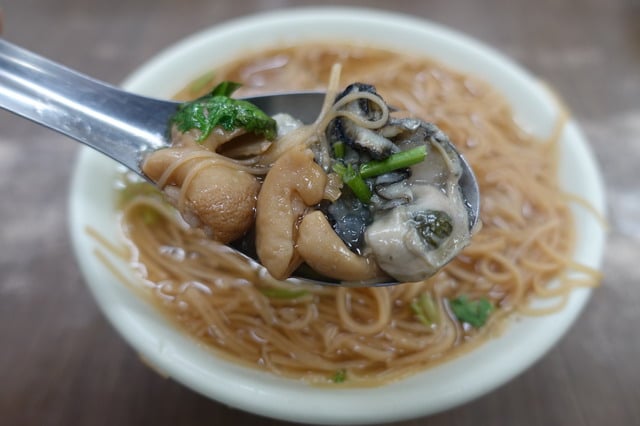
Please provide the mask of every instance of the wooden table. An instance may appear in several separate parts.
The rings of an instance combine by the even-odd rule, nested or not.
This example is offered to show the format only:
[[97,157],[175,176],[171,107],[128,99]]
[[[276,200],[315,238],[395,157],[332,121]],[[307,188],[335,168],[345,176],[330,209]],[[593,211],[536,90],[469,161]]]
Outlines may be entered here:
[[[640,425],[640,136],[640,4],[638,0],[535,1],[523,0],[437,1],[397,0],[366,2],[370,6],[388,8],[437,21],[466,32],[502,50],[555,87],[566,100],[589,138],[604,172],[609,198],[611,229],[604,265],[604,280],[581,317],[561,343],[531,369],[503,387],[464,406],[428,418],[409,421],[403,425]],[[66,223],[69,180],[77,144],[2,111],[0,115],[0,394],[0,425],[184,425],[198,424],[271,425],[281,423],[232,409],[200,396],[173,381],[163,379],[147,368],[106,322],[87,291],[72,254]],[[279,0],[221,2],[208,0],[174,1],[24,0],[5,2],[5,38],[110,83],[116,83],[162,48],[197,30],[246,13],[308,3]]]

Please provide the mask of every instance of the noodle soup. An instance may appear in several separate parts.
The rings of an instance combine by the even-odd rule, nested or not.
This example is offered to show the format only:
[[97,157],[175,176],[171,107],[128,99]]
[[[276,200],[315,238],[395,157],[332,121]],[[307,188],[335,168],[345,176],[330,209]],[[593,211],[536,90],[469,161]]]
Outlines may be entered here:
[[[527,134],[515,124],[509,105],[497,91],[475,77],[457,72],[428,59],[366,47],[309,44],[249,54],[217,69],[183,89],[176,97],[184,101],[204,94],[219,82],[229,80],[242,82],[241,95],[289,90],[325,88],[333,63],[342,63],[342,86],[354,81],[372,84],[390,104],[443,129],[473,167],[479,182],[482,198],[481,219],[483,226],[461,254],[431,279],[385,288],[348,289],[290,285],[255,270],[242,258],[206,237],[202,232],[185,226],[159,193],[143,184],[127,181],[121,196],[122,226],[133,247],[129,261],[141,267],[148,297],[184,330],[220,354],[242,364],[316,384],[371,386],[398,380],[471,350],[502,331],[514,315],[539,315],[560,310],[574,287],[597,285],[598,272],[574,263],[575,229],[568,196],[558,187],[558,139],[566,117],[559,117],[555,131],[544,141]],[[570,272],[581,272],[581,279],[568,278]]]

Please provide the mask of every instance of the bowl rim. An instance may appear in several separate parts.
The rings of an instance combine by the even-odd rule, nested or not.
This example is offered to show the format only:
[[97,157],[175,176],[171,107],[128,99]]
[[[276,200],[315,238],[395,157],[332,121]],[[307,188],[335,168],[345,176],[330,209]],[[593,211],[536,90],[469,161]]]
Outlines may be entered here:
[[[566,307],[559,313],[540,319],[527,318],[513,323],[502,336],[483,345],[470,353],[401,381],[377,388],[337,389],[311,386],[295,380],[274,377],[268,373],[244,367],[216,356],[180,331],[152,306],[134,296],[134,292],[114,280],[94,256],[95,242],[86,234],[85,227],[108,220],[109,214],[95,210],[96,196],[104,205],[113,201],[113,194],[106,195],[99,176],[114,176],[118,169],[111,161],[85,147],[78,156],[71,184],[69,224],[74,251],[85,280],[100,308],[114,327],[148,363],[195,391],[226,404],[254,413],[283,420],[327,424],[357,424],[408,419],[435,413],[469,401],[500,386],[536,362],[563,336],[579,315],[592,293],[588,290],[575,290]],[[424,38],[424,53],[465,72],[469,67],[481,70],[476,75],[492,82],[485,73],[487,67],[491,68],[488,74],[499,72],[503,78],[498,86],[512,103],[525,93],[532,96],[538,109],[542,104],[547,110],[532,128],[548,130],[554,110],[553,96],[529,73],[499,52],[472,38],[432,22],[388,11],[347,7],[315,7],[272,11],[238,18],[196,33],[161,52],[131,74],[123,84],[126,89],[153,96],[160,81],[168,81],[176,72],[176,65],[194,59],[193,69],[163,88],[164,93],[174,93],[206,69],[211,69],[211,60],[196,55],[233,37],[255,36],[268,28],[295,28],[303,40],[312,40],[315,26],[325,23],[353,23],[357,26],[376,25],[389,32],[378,38],[398,41],[388,34],[414,34]],[[604,212],[604,186],[594,156],[576,123],[570,120],[562,136],[565,154],[576,155],[580,171],[577,177],[568,172],[571,185],[588,188],[589,200],[599,212]],[[588,222],[594,230],[587,242],[588,250],[580,254],[587,264],[599,269],[603,254],[604,230]],[[526,343],[526,350],[516,344],[507,351],[490,350],[498,340],[514,339],[517,333],[532,333],[530,342]],[[483,367],[465,367],[466,380],[459,380],[450,374],[472,360]],[[420,394],[434,382],[448,381],[427,398]],[[275,42],[271,35],[253,44],[253,48]],[[450,53],[426,53],[435,46],[446,46]],[[238,52],[231,43],[219,55]],[[541,327],[547,327],[545,333],[538,333]],[[521,337],[514,342],[525,345]],[[523,107],[523,115],[532,109]]]

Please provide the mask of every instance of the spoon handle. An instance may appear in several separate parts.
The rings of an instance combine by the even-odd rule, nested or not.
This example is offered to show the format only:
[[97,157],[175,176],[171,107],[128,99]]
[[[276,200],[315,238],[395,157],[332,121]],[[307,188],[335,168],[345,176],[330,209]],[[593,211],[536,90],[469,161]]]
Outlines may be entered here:
[[90,78],[12,44],[0,38],[0,107],[73,138],[111,157],[140,174],[139,162],[142,152],[167,144],[167,125],[170,115],[176,111],[176,103],[143,97],[126,92]]

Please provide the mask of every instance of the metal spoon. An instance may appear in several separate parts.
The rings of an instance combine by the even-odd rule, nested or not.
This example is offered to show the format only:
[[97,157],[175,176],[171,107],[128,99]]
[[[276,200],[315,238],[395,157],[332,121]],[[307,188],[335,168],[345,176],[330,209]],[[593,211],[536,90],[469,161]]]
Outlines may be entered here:
[[[79,141],[112,158],[146,179],[141,169],[141,158],[145,153],[169,145],[167,126],[179,103],[145,97],[126,92],[78,73],[54,62],[0,39],[0,107]],[[304,92],[259,96],[248,99],[270,115],[280,112],[289,113],[305,123],[313,122],[320,109],[325,94]],[[478,184],[466,160],[461,157],[464,170],[460,182],[464,198],[470,208],[470,229],[476,224],[478,218],[479,202]],[[328,285],[340,285],[340,283],[319,280],[306,277],[293,277],[289,281]],[[365,284],[379,286],[398,284],[394,282]]]

